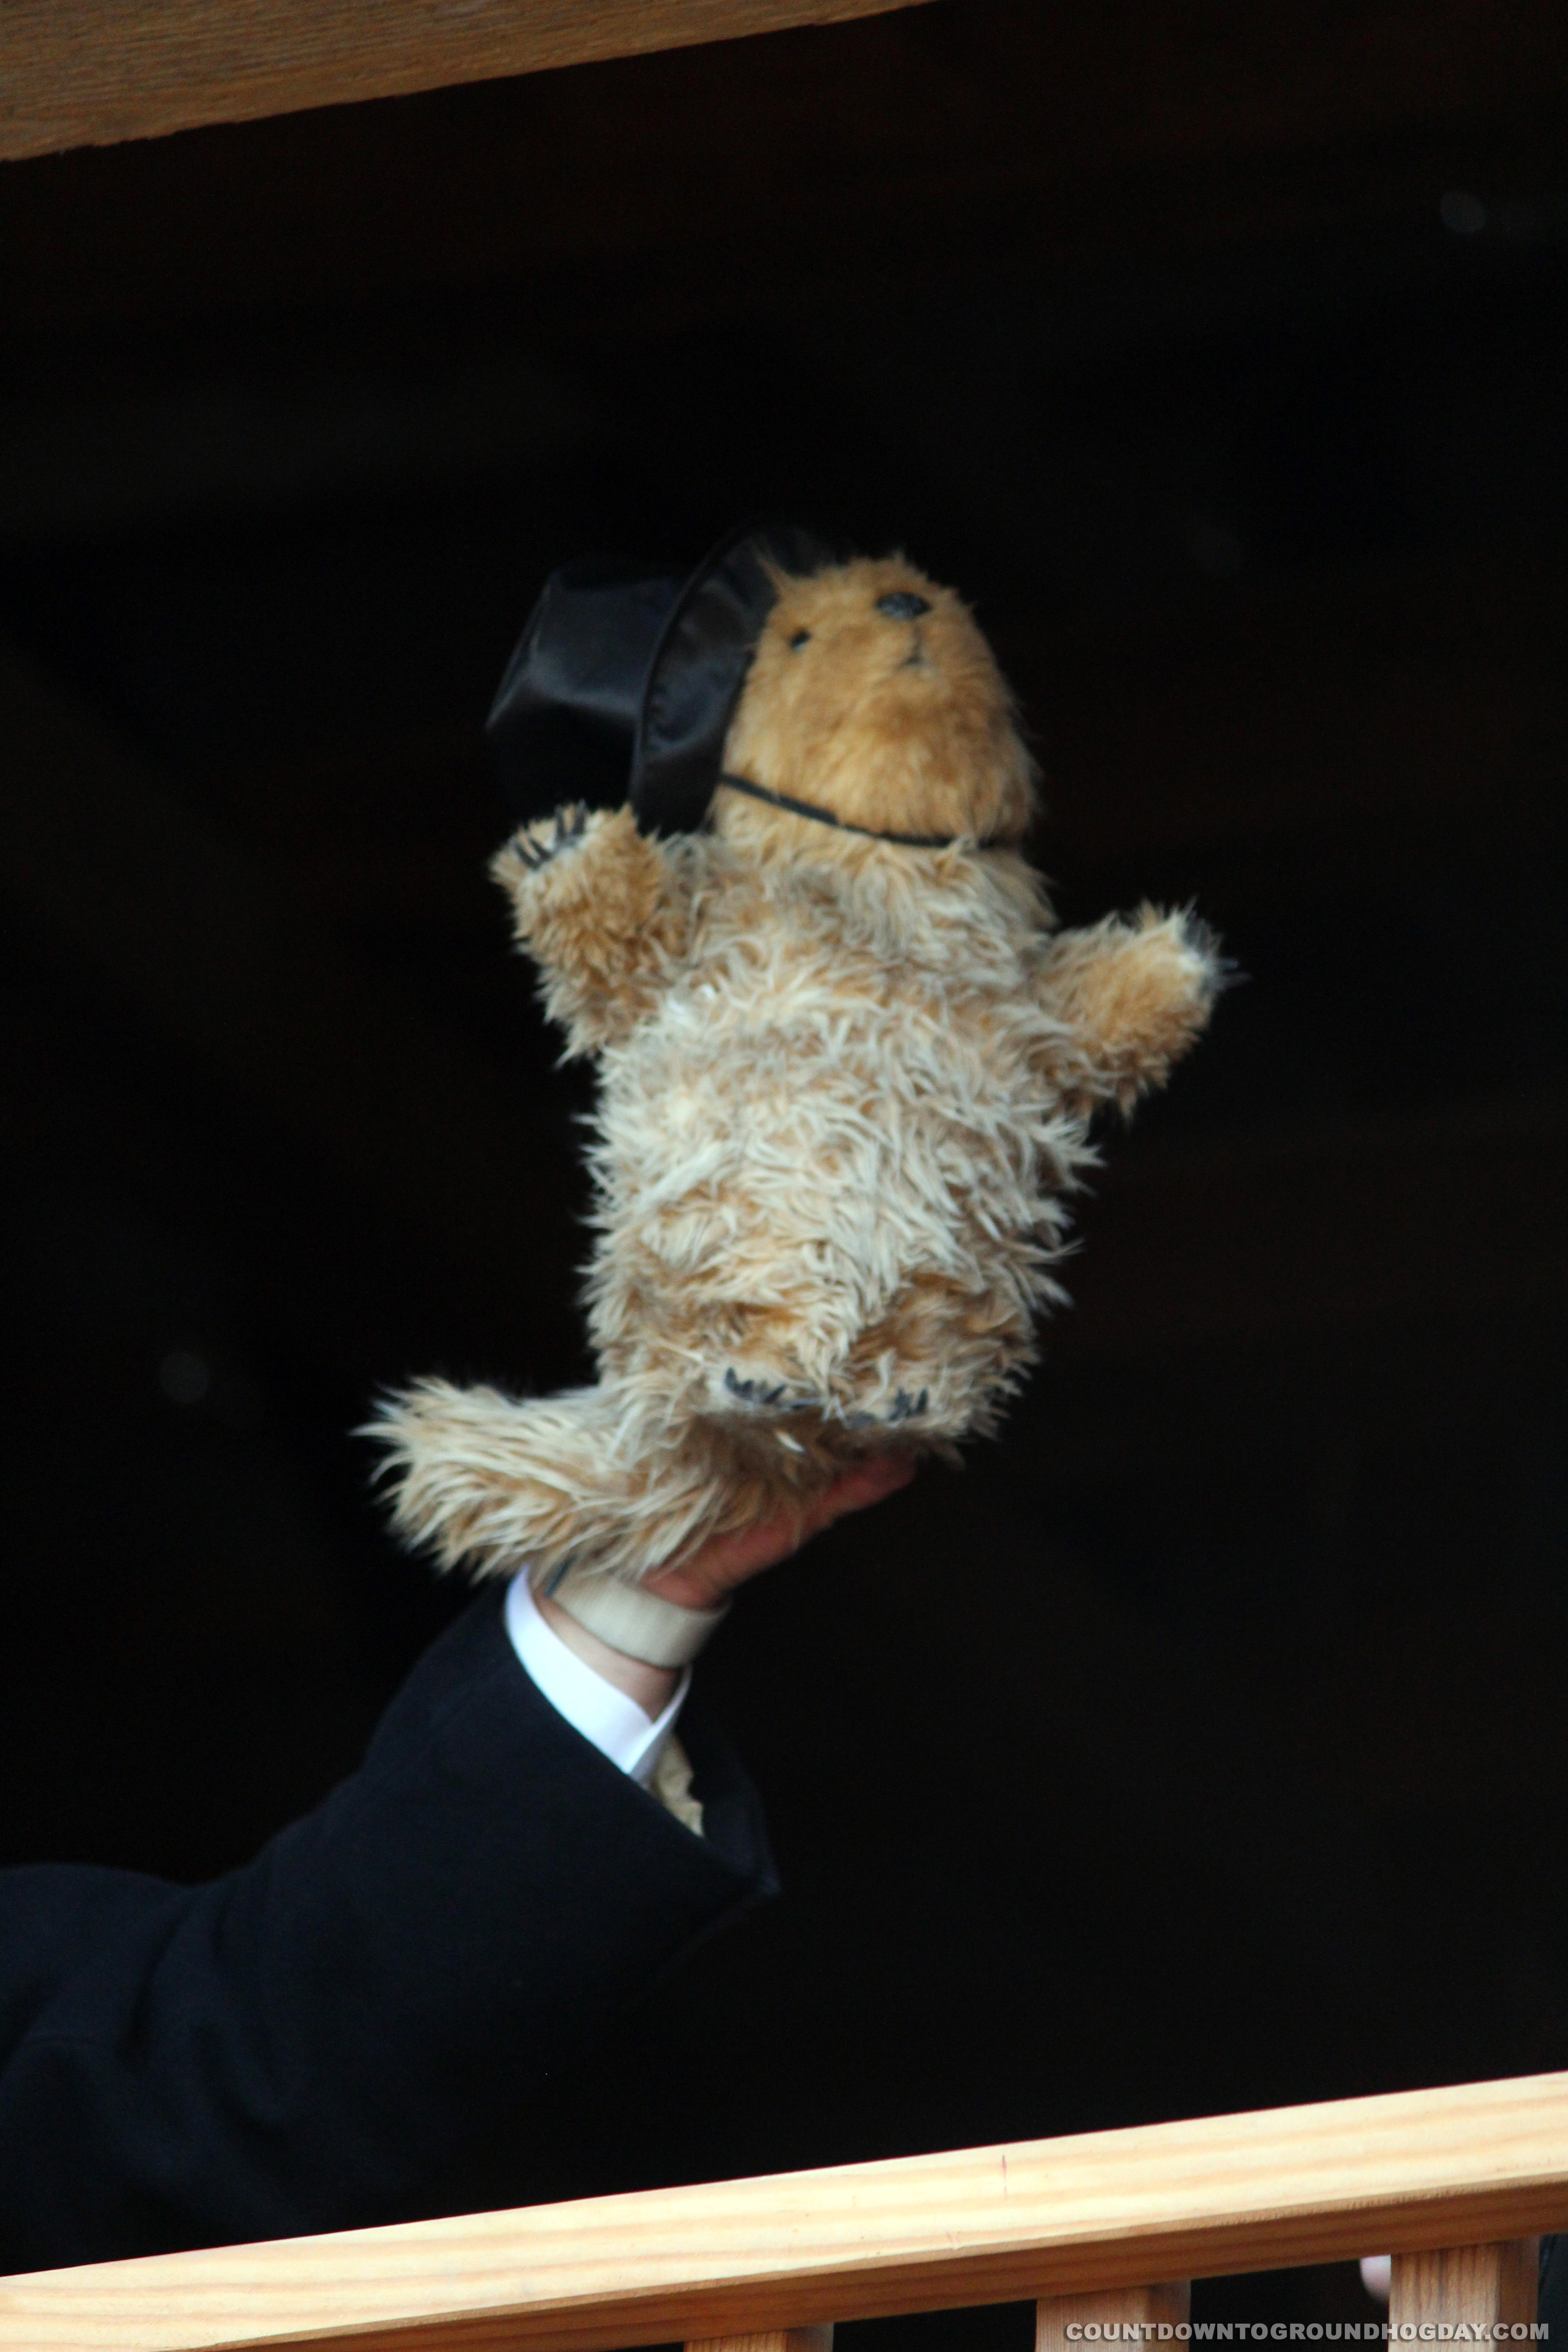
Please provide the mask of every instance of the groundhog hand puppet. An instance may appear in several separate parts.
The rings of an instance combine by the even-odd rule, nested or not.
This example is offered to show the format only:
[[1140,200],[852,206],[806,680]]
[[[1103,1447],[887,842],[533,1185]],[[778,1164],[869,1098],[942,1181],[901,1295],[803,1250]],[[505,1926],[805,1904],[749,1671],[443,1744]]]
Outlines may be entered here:
[[1206,1024],[1222,973],[1213,939],[1187,914],[1152,908],[1062,931],[1022,847],[1035,808],[1035,775],[1006,685],[965,604],[902,559],[836,561],[795,533],[753,533],[728,541],[687,582],[603,565],[573,566],[551,582],[503,684],[491,729],[524,813],[570,798],[523,823],[492,864],[568,1055],[597,1060],[592,1256],[585,1286],[597,1383],[534,1401],[426,1379],[381,1410],[398,1528],[451,1566],[632,1583],[710,1538],[816,1495],[879,1447],[944,1450],[992,1430],[1034,1357],[1037,1319],[1057,1299],[1070,1194],[1095,1160],[1092,1122],[1161,1084]]

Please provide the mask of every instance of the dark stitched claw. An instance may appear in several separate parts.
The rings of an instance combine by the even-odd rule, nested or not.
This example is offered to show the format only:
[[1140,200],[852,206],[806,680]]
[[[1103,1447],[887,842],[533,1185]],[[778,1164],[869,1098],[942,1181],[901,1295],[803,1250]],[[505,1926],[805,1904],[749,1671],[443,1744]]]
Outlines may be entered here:
[[530,831],[520,832],[515,838],[514,847],[531,871],[537,872],[564,850],[581,843],[584,835],[589,813],[584,803],[574,803],[554,813],[552,836],[542,841]]
[[[726,1391],[742,1403],[761,1410],[791,1412],[826,1409],[821,1401],[807,1397],[788,1397],[785,1383],[770,1386],[755,1376],[742,1380],[732,1367],[726,1370],[723,1383]],[[867,1411],[853,1411],[845,1415],[846,1425],[853,1429],[896,1425],[923,1416],[929,1409],[929,1391],[923,1389],[916,1395],[902,1390],[898,1391],[890,1408],[882,1415]]]
[[866,1410],[852,1412],[846,1416],[847,1425],[854,1430],[880,1426],[894,1426],[926,1414],[929,1403],[929,1391],[923,1389],[917,1397],[902,1390],[898,1392],[889,1410],[882,1416]]
[[767,1409],[795,1409],[784,1405],[786,1391],[783,1383],[768,1388],[758,1379],[741,1380],[731,1367],[725,1371],[724,1383],[726,1391],[746,1404]]

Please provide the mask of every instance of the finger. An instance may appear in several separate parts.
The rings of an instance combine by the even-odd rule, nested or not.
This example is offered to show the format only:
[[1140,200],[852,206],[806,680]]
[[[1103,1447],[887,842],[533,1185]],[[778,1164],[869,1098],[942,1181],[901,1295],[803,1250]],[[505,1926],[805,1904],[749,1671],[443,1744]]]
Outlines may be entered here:
[[889,1449],[871,1456],[841,1477],[829,1492],[852,1496],[869,1496],[877,1497],[897,1491],[913,1481],[921,1467],[921,1456],[914,1447]]
[[919,1456],[911,1451],[890,1451],[874,1455],[838,1476],[808,1516],[815,1525],[826,1526],[840,1517],[867,1507],[901,1489],[914,1479],[920,1467]]
[[808,1508],[787,1504],[746,1529],[710,1540],[686,1560],[647,1579],[649,1588],[684,1606],[710,1606],[744,1581],[785,1559],[837,1518],[876,1503],[908,1484],[917,1473],[920,1459],[911,1450],[901,1449],[873,1456],[846,1472]]
[[784,1559],[839,1517],[869,1506],[906,1486],[917,1473],[918,1460],[911,1454],[902,1453],[874,1457],[842,1475],[810,1506],[785,1505],[751,1528],[720,1540],[712,1547],[712,1564],[738,1575],[755,1573]]

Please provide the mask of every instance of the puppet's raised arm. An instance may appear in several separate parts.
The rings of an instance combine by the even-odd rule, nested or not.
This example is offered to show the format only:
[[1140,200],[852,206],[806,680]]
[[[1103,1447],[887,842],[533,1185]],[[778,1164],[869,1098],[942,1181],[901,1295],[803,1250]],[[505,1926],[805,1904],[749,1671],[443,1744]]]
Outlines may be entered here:
[[629,808],[590,814],[578,804],[521,828],[496,856],[489,870],[512,900],[515,937],[540,965],[546,1011],[567,1030],[569,1055],[588,1055],[626,1034],[651,1009],[670,965],[685,950],[689,917],[688,888],[666,849],[639,832]]
[[1173,1066],[1201,1035],[1227,971],[1213,933],[1188,912],[1167,913],[1146,905],[1131,919],[1112,916],[1091,927],[1058,934],[1042,962],[1038,982],[1042,1002],[1063,1026],[1063,1035],[1045,1052],[1053,1077],[1072,1107],[1086,1115],[1111,1102],[1128,1112],[1142,1094],[1164,1083]]

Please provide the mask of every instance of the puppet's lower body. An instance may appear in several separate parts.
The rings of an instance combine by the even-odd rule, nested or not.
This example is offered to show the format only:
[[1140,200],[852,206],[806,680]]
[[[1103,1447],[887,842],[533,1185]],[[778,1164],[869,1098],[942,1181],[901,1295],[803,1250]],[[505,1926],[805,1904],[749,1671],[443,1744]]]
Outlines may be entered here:
[[449,1568],[462,1565],[476,1576],[508,1574],[525,1565],[545,1573],[570,1563],[636,1581],[712,1537],[742,1530],[784,1507],[809,1507],[842,1472],[900,1433],[896,1426],[868,1432],[770,1409],[766,1400],[734,1392],[729,1411],[670,1422],[612,1382],[531,1401],[429,1379],[383,1405],[372,1432],[384,1446],[397,1530]]
[[966,1286],[931,1268],[907,1276],[879,1317],[859,1321],[843,1286],[820,1286],[788,1313],[725,1299],[711,1287],[682,1294],[683,1323],[667,1300],[648,1305],[646,1275],[637,1316],[610,1280],[596,1280],[595,1317],[602,1376],[597,1385],[527,1401],[429,1379],[384,1403],[373,1433],[384,1444],[397,1531],[447,1566],[481,1576],[574,1566],[638,1581],[714,1537],[741,1533],[781,1509],[808,1510],[842,1474],[879,1450],[916,1448],[952,1457],[956,1440],[990,1433],[1033,1355],[1032,1310],[1055,1292],[1037,1244],[1024,1241],[988,1288]]

